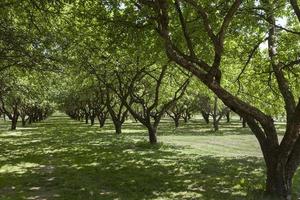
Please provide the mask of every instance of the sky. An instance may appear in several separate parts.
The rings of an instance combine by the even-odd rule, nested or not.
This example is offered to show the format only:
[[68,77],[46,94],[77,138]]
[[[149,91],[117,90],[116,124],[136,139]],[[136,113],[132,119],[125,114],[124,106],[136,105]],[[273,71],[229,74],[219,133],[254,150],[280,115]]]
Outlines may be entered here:
[[[287,18],[285,17],[281,17],[283,18],[277,18],[276,21],[276,25],[283,27],[285,27],[287,24]],[[260,49],[263,49],[261,50],[268,48],[268,44],[266,40],[265,42],[264,42],[260,45]]]

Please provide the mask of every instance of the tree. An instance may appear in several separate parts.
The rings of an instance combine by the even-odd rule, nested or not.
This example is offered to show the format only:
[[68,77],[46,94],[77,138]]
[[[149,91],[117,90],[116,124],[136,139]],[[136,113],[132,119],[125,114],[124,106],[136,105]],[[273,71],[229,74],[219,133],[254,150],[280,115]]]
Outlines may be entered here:
[[22,120],[22,125],[25,126],[27,121],[29,121],[29,123],[43,120],[52,113],[52,105],[45,98],[47,92],[42,88],[48,84],[47,79],[40,80],[43,74],[31,73],[31,75],[25,71],[21,71],[17,69],[9,69],[4,74],[5,77],[1,80],[5,83],[1,86],[0,101],[0,107],[1,113],[4,113],[11,121],[11,130],[16,130],[18,120],[20,116]]
[[167,112],[166,110],[167,115],[172,118],[175,124],[175,127],[178,128],[179,126],[179,121],[182,116],[183,118],[183,113],[184,113],[186,109],[186,105],[178,103],[177,101],[174,105],[173,104]]
[[[278,27],[276,23],[275,16],[282,16],[279,9],[275,10],[275,5],[266,0],[265,1],[244,3],[242,6],[242,0],[236,0],[231,3],[222,4],[224,7],[217,14],[216,9],[208,9],[211,6],[191,0],[175,0],[174,4],[165,0],[146,1],[140,0],[141,3],[147,6],[145,9],[150,9],[155,16],[150,19],[156,19],[156,29],[164,42],[167,56],[183,68],[191,72],[223,101],[225,105],[244,118],[259,142],[266,162],[267,172],[266,191],[271,194],[286,199],[291,199],[291,190],[292,178],[300,163],[300,140],[299,136],[300,118],[300,103],[297,104],[293,92],[293,85],[286,77],[289,70],[299,63],[299,59],[289,60],[284,55],[277,52],[276,49],[280,50],[278,41],[285,43],[289,42],[277,31]],[[237,32],[247,26],[259,28],[263,32],[267,33],[268,53],[268,57],[266,61],[271,67],[280,96],[283,98],[287,119],[287,127],[283,140],[279,143],[278,137],[273,118],[254,104],[246,101],[236,96],[229,90],[222,86],[222,74],[225,69],[221,70],[222,62],[226,55],[224,49],[230,48],[229,43],[225,44],[226,33],[232,33]],[[241,6],[244,9],[255,7],[260,11],[262,27],[248,23],[239,23],[239,20],[251,19],[249,21],[257,20],[257,15],[253,16],[246,13],[236,20],[235,16]],[[199,43],[195,43],[195,33],[191,33],[192,26],[199,21],[195,22],[192,25],[187,22],[195,16],[199,16],[201,20],[197,25],[208,38],[207,40],[203,40]],[[296,1],[291,1],[291,8],[288,8],[289,11],[293,10],[299,21],[300,17],[299,8]],[[207,46],[211,47],[208,52],[209,58],[201,56],[205,52],[197,49],[199,45]],[[288,24],[290,29],[296,29],[294,16],[290,13],[288,17],[293,23]],[[174,39],[179,33],[186,44],[185,48]],[[181,30],[174,28],[175,23],[180,24]],[[178,21],[175,20],[170,21],[171,15],[174,20],[177,16]],[[294,34],[292,30],[287,34]],[[250,61],[253,55],[248,56]],[[278,4],[285,4],[283,1]]]
[[[141,64],[137,58],[137,62],[133,62],[133,70],[129,72],[125,70],[115,71],[116,78],[118,81],[118,87],[114,90],[124,104],[127,108],[131,115],[141,123],[148,129],[149,141],[152,145],[157,143],[157,128],[162,117],[170,107],[174,105],[183,95],[189,83],[189,79],[187,79],[181,83],[172,83],[178,88],[175,92],[171,90],[168,94],[168,88],[163,82],[170,82],[170,74],[167,73],[169,63],[162,66],[161,70],[157,69],[158,64],[152,64],[144,66],[139,66]],[[128,74],[132,74],[132,76],[120,76],[125,73]],[[165,91],[165,96],[162,96],[162,91]]]

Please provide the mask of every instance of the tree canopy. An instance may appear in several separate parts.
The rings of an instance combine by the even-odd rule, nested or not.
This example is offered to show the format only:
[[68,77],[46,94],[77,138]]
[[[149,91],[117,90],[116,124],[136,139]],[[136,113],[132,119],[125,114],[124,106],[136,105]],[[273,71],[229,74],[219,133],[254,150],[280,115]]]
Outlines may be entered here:
[[[232,111],[243,118],[259,142],[267,168],[267,177],[266,192],[290,200],[292,179],[300,163],[300,90],[299,86],[300,42],[300,12],[298,0],[283,1],[263,0],[255,1],[229,0],[200,1],[192,0],[155,0],[57,1],[5,0],[0,3],[0,114],[6,115],[12,122],[11,128],[15,129],[20,116],[24,125],[44,119],[58,108],[77,120],[85,119],[86,123],[94,124],[95,119],[99,119],[103,127],[108,116],[112,119],[117,134],[121,134],[122,125],[126,119],[133,118],[146,127],[149,133],[149,141],[153,144],[157,143],[156,130],[161,118],[166,115],[174,119],[177,128],[181,117],[187,121],[194,113],[200,112],[208,123],[208,116],[212,116],[214,128],[218,131],[218,121]],[[281,141],[274,122],[281,117],[286,117],[286,130]]]

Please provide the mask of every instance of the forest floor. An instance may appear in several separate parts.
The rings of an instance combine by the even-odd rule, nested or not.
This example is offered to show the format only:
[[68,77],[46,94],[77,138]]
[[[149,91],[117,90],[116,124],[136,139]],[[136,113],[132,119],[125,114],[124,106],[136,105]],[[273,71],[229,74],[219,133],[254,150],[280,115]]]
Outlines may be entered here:
[[[17,200],[21,199],[36,200],[50,200],[54,199],[65,200],[94,200],[117,199],[123,200],[162,199],[202,199],[206,200],[233,199],[264,199],[263,192],[265,178],[264,173],[265,169],[260,150],[256,140],[247,128],[241,128],[241,123],[237,120],[230,123],[222,122],[219,132],[213,133],[210,125],[204,125],[199,119],[181,125],[178,129],[174,129],[171,120],[164,120],[158,130],[158,139],[160,143],[154,146],[149,145],[147,141],[147,132],[139,124],[132,122],[127,122],[124,126],[122,135],[116,136],[110,121],[105,128],[100,129],[97,124],[92,127],[81,122],[74,121],[63,115],[57,114],[44,121],[24,128],[19,128],[15,131],[8,131],[9,124],[0,120],[0,200]],[[300,196],[300,172],[294,179],[293,197]],[[284,127],[279,124],[279,129]]]

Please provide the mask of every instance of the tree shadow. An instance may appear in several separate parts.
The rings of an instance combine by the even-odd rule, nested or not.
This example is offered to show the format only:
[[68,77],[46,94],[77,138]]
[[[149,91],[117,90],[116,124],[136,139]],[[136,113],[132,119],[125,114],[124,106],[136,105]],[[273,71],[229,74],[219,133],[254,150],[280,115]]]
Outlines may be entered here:
[[[220,199],[263,199],[262,191],[264,187],[264,164],[260,158],[252,157],[226,158],[228,157],[204,156],[193,154],[183,154],[180,147],[161,143],[155,146],[149,145],[147,141],[135,140],[125,136],[116,136],[112,133],[102,132],[99,128],[72,121],[67,118],[53,117],[43,122],[33,125],[36,129],[17,130],[20,136],[10,136],[8,131],[0,135],[0,199],[34,199],[38,200],[67,199],[92,199],[125,199]],[[295,195],[299,194],[296,188],[300,184],[299,175],[295,179]]]

